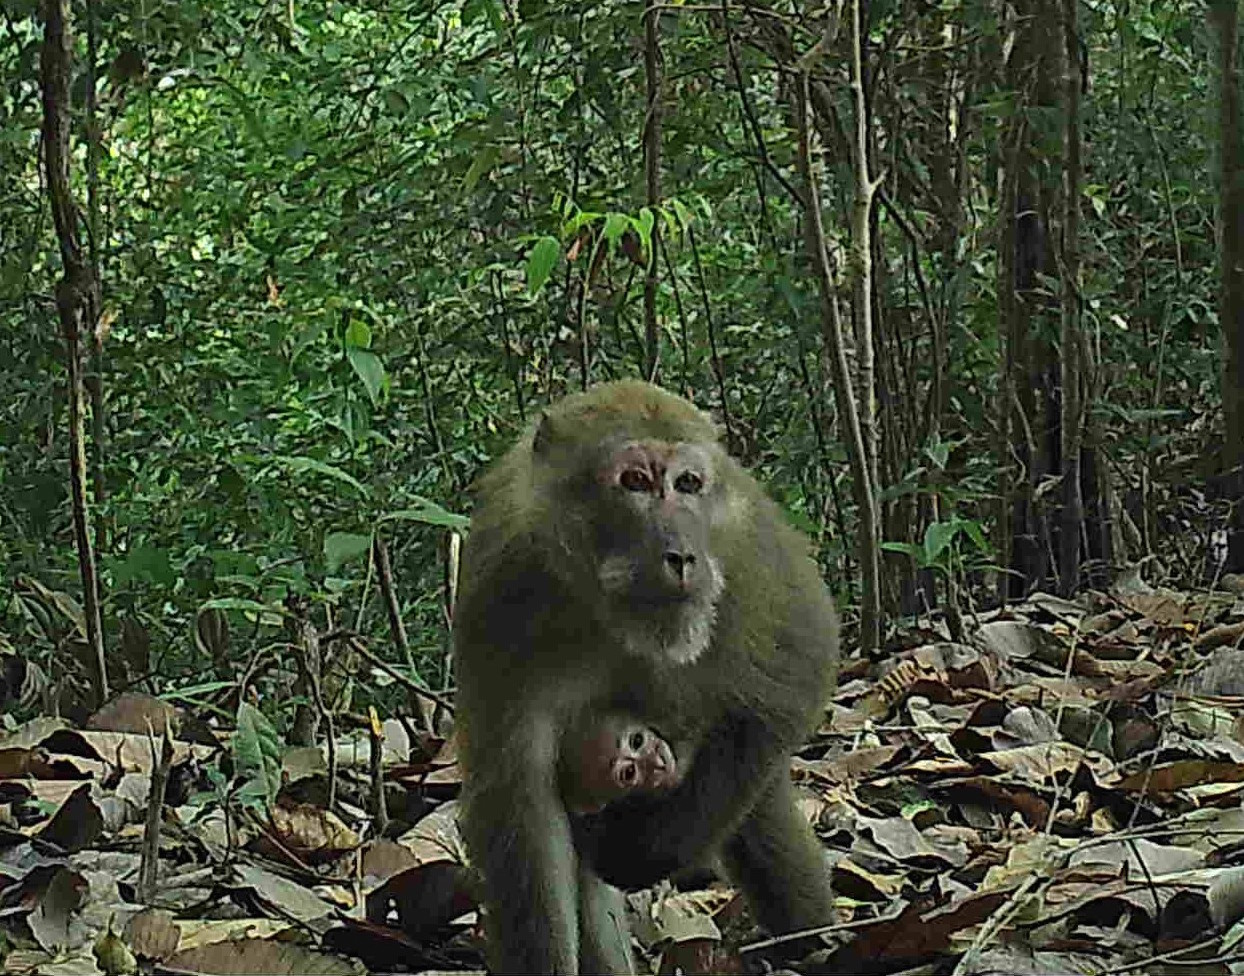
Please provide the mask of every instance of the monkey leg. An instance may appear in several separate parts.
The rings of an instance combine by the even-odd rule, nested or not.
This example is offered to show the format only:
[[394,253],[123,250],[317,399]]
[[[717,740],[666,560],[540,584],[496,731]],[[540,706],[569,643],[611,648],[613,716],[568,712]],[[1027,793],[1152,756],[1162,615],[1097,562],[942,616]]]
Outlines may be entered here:
[[580,948],[580,972],[586,974],[603,974],[629,976],[635,972],[631,951],[629,930],[625,916],[624,898],[621,892],[602,881],[589,867],[581,863],[578,871]]
[[[501,823],[468,822],[463,832],[473,856],[484,865],[483,880],[489,971],[500,974],[550,974],[570,976],[579,973],[579,931],[575,858],[564,816],[545,819],[542,837],[534,825],[536,814],[530,813],[532,830],[507,830]],[[491,829],[492,837],[485,841],[480,835]]]
[[556,791],[555,758],[559,733],[552,716],[514,715],[503,726],[510,738],[498,743],[482,736],[494,728],[486,726],[475,740],[468,740],[468,773],[459,822],[468,852],[482,879],[490,971],[497,973],[572,976],[579,973],[578,862],[566,809]]
[[824,849],[796,805],[794,789],[785,766],[766,787],[760,798],[723,850],[727,871],[743,890],[755,918],[772,934],[782,934],[832,923],[832,894]]

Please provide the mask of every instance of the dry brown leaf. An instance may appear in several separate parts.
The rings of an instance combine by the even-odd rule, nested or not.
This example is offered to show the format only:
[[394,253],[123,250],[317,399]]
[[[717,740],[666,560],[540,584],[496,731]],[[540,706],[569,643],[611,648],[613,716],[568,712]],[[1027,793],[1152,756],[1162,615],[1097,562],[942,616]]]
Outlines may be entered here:
[[194,974],[212,974],[216,976],[243,976],[247,974],[262,976],[360,976],[366,972],[362,964],[336,956],[318,952],[293,943],[258,939],[245,939],[214,944],[181,951],[169,958],[165,965],[170,970]]
[[180,933],[179,950],[186,950],[226,942],[250,939],[261,940],[286,937],[295,931],[295,926],[285,919],[260,918],[238,918],[232,919],[184,920],[179,922]]
[[21,884],[27,893],[20,902],[33,908],[26,917],[27,927],[41,947],[49,952],[55,953],[81,944],[86,934],[80,922],[74,917],[84,903],[89,887],[87,879],[79,872],[60,866],[34,869]]
[[366,898],[367,920],[385,924],[393,914],[403,931],[415,937],[426,937],[458,918],[476,909],[477,905],[467,869],[461,864],[448,861],[433,861],[413,866],[396,874],[369,892]]
[[1244,918],[1244,867],[1234,867],[1220,872],[1210,884],[1206,896],[1214,923],[1222,931]]
[[843,784],[863,777],[884,767],[903,751],[900,746],[882,746],[843,753],[831,759],[807,760],[797,757],[792,758],[792,771],[797,778],[804,776],[829,784]]
[[1068,868],[1110,867],[1133,879],[1186,872],[1203,866],[1205,859],[1203,854],[1192,848],[1158,844],[1143,838],[1125,840],[1114,840],[1086,846],[1071,853],[1067,861]]
[[405,846],[389,839],[381,838],[366,842],[361,853],[364,891],[374,888],[391,877],[420,863],[418,856]]
[[465,849],[459,832],[457,820],[457,804],[453,801],[442,804],[399,838],[398,842],[411,851],[421,864],[439,861],[446,861],[462,864],[467,863]]
[[306,864],[318,864],[334,859],[358,846],[360,838],[335,813],[313,804],[284,801],[270,809],[270,825],[280,848],[290,851]]
[[833,868],[833,887],[836,894],[864,902],[885,902],[898,896],[908,879],[902,874],[871,871],[861,865],[851,858],[839,858]]
[[250,888],[275,911],[308,922],[323,918],[333,914],[334,909],[304,886],[253,864],[238,864],[235,869],[238,885]]
[[133,951],[140,957],[157,960],[165,959],[177,951],[181,935],[181,929],[170,912],[160,909],[148,908],[132,916],[126,925],[126,938]]
[[66,851],[79,851],[94,843],[102,833],[104,826],[104,817],[93,797],[91,783],[81,783],[66,799],[49,821],[37,832],[40,838],[56,844]]
[[706,901],[704,892],[674,892],[667,887],[637,893],[629,899],[638,916],[634,931],[636,938],[647,947],[655,947],[668,942],[692,941],[701,939],[720,940],[722,934],[712,916],[715,907],[729,898],[723,893],[716,893],[714,898]]
[[85,729],[108,732],[146,734],[149,729],[157,735],[163,735],[167,723],[176,732],[180,722],[177,710],[170,704],[149,694],[129,691],[120,694],[107,703],[89,717],[85,724]]
[[1153,793],[1171,793],[1186,787],[1207,783],[1235,783],[1244,782],[1244,764],[1197,759],[1182,760],[1133,773],[1123,778],[1115,784],[1117,788],[1130,791],[1148,790]]

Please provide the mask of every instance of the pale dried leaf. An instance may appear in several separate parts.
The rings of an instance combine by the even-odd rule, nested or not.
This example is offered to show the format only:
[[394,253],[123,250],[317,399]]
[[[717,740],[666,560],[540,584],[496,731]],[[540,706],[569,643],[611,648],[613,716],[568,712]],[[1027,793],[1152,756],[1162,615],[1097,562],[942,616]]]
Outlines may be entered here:
[[1232,925],[1244,918],[1244,866],[1222,870],[1211,882],[1206,894],[1211,916],[1215,924],[1220,930]]
[[257,976],[359,976],[366,972],[361,963],[322,953],[289,942],[253,939],[215,943],[181,951],[167,959],[166,968],[180,972],[218,976],[243,976],[248,973]]
[[322,918],[333,913],[334,909],[304,886],[252,864],[240,864],[235,869],[239,884],[253,889],[260,898],[281,912],[306,922]]
[[133,950],[138,956],[149,959],[164,960],[178,950],[181,933],[180,927],[169,911],[149,908],[131,917],[126,928],[126,938]]

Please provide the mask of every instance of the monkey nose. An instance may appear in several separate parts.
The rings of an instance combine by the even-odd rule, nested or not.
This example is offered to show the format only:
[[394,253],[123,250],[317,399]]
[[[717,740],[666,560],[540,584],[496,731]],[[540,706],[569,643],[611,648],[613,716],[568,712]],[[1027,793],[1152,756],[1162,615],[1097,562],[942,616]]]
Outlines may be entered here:
[[666,550],[663,554],[664,563],[673,578],[680,583],[686,583],[695,565],[695,554],[670,550]]

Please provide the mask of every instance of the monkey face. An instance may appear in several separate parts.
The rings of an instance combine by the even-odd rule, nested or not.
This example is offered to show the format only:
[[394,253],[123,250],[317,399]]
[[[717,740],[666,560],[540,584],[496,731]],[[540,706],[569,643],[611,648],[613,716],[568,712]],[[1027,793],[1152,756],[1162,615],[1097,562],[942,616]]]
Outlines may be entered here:
[[615,790],[625,793],[641,790],[658,790],[675,785],[679,782],[676,761],[669,744],[649,728],[639,725],[632,725],[614,738],[614,755],[610,764],[610,772]]
[[598,559],[597,578],[616,619],[638,621],[641,626],[628,628],[630,647],[678,662],[691,661],[703,651],[710,638],[716,604],[723,586],[723,575],[713,551],[711,529],[723,504],[724,487],[715,476],[713,453],[703,445],[655,440],[624,440],[604,445],[595,480],[599,498],[595,536]]

